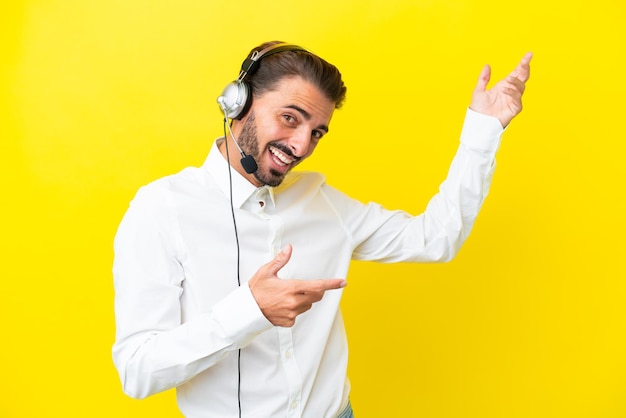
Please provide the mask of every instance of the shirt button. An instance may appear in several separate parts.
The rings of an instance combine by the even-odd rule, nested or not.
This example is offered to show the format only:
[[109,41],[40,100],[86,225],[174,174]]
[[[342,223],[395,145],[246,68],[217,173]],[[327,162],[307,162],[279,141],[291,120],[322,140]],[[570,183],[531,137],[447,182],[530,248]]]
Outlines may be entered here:
[[285,353],[285,357],[287,360],[291,359],[292,355],[292,350],[287,350]]
[[294,410],[298,407],[298,405],[297,401],[293,401],[291,405],[291,409]]

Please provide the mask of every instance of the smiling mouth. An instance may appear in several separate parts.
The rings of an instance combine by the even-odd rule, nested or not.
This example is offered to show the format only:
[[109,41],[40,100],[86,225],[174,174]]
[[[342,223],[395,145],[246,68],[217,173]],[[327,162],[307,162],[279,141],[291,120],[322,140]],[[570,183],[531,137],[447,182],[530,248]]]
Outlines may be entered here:
[[273,156],[273,160],[277,166],[281,167],[285,167],[297,161],[297,159],[292,157],[288,155],[284,152],[273,146],[269,146],[269,150]]

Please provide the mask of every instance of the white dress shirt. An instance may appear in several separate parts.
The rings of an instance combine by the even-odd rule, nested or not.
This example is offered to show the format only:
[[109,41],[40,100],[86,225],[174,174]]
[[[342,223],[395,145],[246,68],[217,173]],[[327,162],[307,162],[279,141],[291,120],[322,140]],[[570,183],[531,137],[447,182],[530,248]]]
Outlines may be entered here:
[[271,260],[286,244],[293,244],[292,260],[278,273],[282,279],[346,278],[351,259],[387,262],[430,262],[451,260],[469,233],[489,187],[503,128],[496,119],[468,110],[459,147],[447,177],[423,214],[415,217],[401,211],[389,211],[374,203],[362,204],[327,185],[321,173],[291,172],[279,187],[256,187],[232,169],[233,202],[239,236],[241,287],[237,282],[237,250],[229,200],[228,164],[214,144],[202,168],[188,168],[139,189],[116,234],[114,266],[116,333],[113,356],[125,393],[138,399],[176,386],[179,408],[186,417],[237,417],[238,405],[238,349],[241,349],[241,405],[243,417],[335,417],[347,405],[350,387],[346,374],[348,349],[340,307],[342,290],[330,290],[289,328],[275,327],[263,316],[246,282],[260,266]]

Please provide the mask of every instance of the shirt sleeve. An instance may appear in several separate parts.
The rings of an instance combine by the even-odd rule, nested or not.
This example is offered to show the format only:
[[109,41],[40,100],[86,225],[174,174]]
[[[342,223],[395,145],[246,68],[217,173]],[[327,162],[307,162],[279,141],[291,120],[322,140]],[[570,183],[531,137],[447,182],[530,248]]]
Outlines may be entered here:
[[114,244],[115,256],[113,268],[115,293],[116,338],[113,348],[113,359],[120,376],[125,393],[132,397],[141,398],[180,385],[217,363],[229,353],[250,343],[255,336],[272,327],[259,309],[247,285],[242,285],[213,306],[211,310],[182,323],[180,298],[183,292],[184,270],[179,260],[182,256],[176,221],[164,189],[148,186],[139,191],[124,217],[117,232]]
[[432,197],[423,213],[414,217],[403,211],[390,211],[375,203],[364,204],[342,196],[338,191],[327,188],[326,192],[342,220],[344,227],[354,246],[353,259],[385,262],[440,262],[452,260],[471,231],[479,211],[488,193],[495,167],[495,157],[504,131],[499,121],[495,118],[478,113],[468,109],[462,131],[459,147],[449,169],[447,177],[440,186],[438,193]]

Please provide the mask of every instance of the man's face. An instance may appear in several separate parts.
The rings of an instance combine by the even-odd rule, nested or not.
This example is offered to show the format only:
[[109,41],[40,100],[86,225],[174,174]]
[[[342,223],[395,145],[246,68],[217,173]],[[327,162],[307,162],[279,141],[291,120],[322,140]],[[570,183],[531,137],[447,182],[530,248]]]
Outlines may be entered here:
[[255,97],[250,110],[241,122],[241,130],[238,134],[239,145],[246,154],[253,156],[257,163],[258,169],[253,176],[248,176],[249,180],[257,186],[265,185],[276,186],[281,183],[288,171],[312,154],[320,139],[328,132],[328,128],[334,109],[334,103],[325,96],[312,84],[299,77],[283,78],[273,90],[265,93],[259,97]]

